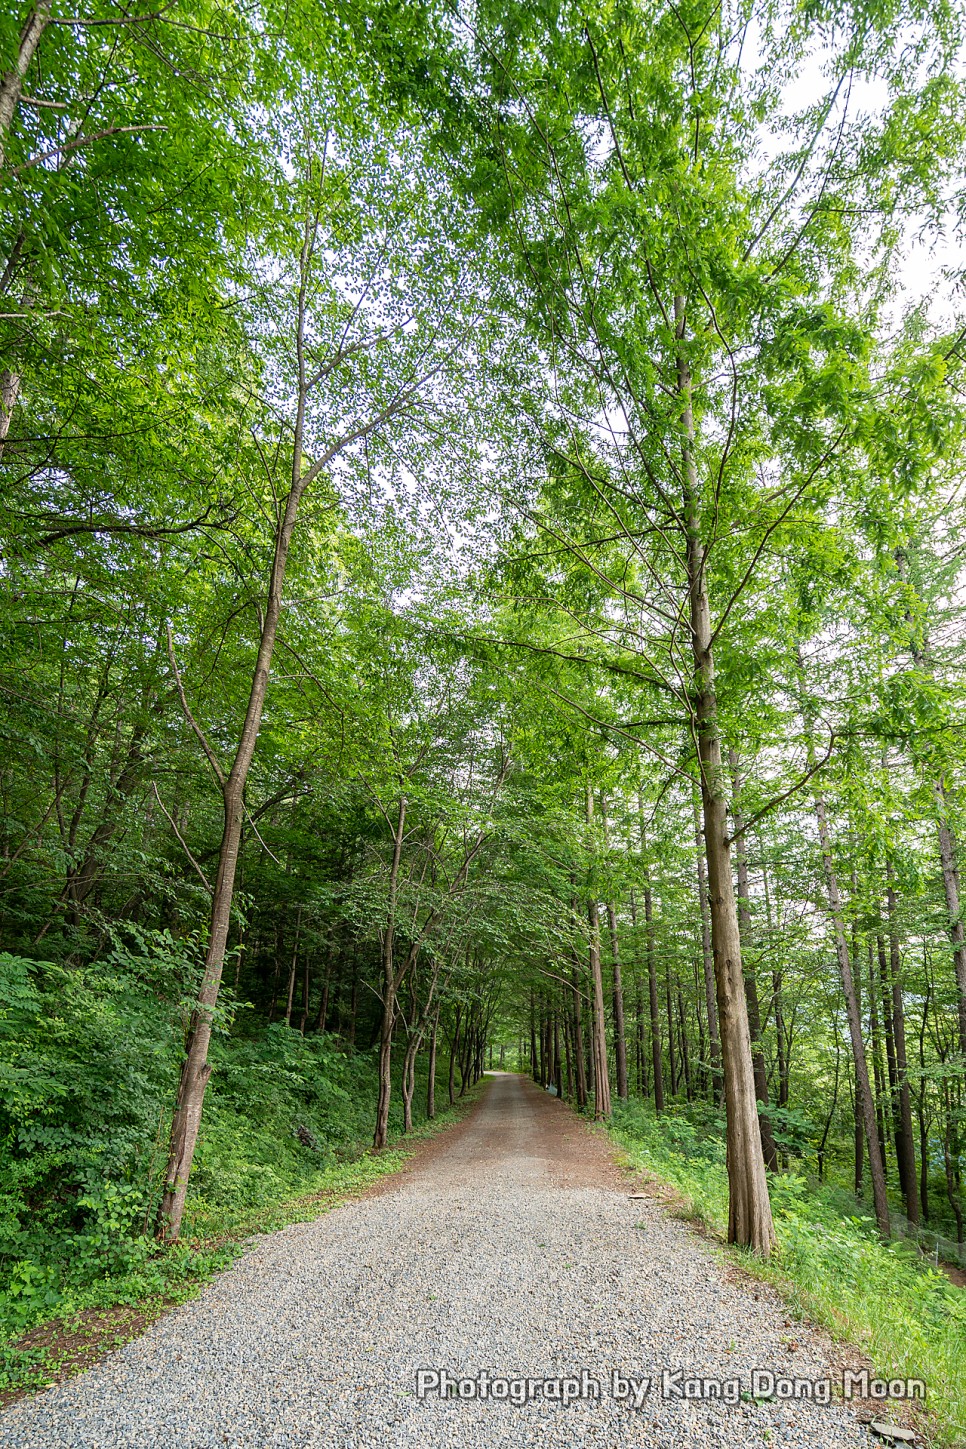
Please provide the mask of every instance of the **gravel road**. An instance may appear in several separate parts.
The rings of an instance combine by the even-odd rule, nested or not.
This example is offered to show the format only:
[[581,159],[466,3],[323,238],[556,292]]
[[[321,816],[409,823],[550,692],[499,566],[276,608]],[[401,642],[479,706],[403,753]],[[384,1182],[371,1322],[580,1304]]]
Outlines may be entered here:
[[[205,1449],[211,1446],[361,1449],[365,1446],[576,1449],[579,1445],[654,1449],[761,1446],[804,1449],[871,1449],[871,1438],[844,1406],[799,1400],[755,1402],[683,1397],[687,1379],[720,1381],[724,1396],[749,1387],[756,1368],[802,1380],[832,1376],[823,1341],[791,1320],[770,1291],[728,1282],[714,1256],[692,1232],[651,1203],[632,1199],[603,1142],[560,1104],[520,1077],[499,1074],[467,1121],[424,1147],[412,1168],[374,1193],[320,1218],[255,1240],[249,1252],[191,1303],[173,1311],[138,1339],[79,1377],[12,1406],[0,1416],[0,1445],[81,1449]],[[431,1377],[445,1370],[457,1380],[457,1398],[443,1398]],[[639,1404],[613,1380],[614,1372],[640,1383]],[[514,1382],[493,1384],[483,1399],[482,1374]]]

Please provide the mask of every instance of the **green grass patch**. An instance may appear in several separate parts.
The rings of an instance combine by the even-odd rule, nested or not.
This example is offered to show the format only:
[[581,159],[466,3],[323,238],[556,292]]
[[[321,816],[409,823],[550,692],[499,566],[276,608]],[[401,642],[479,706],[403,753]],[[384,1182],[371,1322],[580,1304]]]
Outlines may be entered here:
[[[827,1194],[793,1172],[769,1180],[779,1249],[767,1265],[748,1253],[739,1253],[742,1267],[774,1285],[794,1310],[827,1328],[835,1338],[858,1346],[882,1377],[922,1378],[927,1384],[927,1407],[936,1422],[937,1443],[952,1445],[966,1442],[966,1292],[920,1260],[914,1249],[902,1242],[882,1243],[870,1217],[842,1214]],[[610,1131],[632,1167],[656,1176],[677,1189],[688,1211],[723,1238],[727,1228],[727,1184],[724,1141],[706,1126],[674,1112],[658,1118],[642,1103],[617,1105]]]

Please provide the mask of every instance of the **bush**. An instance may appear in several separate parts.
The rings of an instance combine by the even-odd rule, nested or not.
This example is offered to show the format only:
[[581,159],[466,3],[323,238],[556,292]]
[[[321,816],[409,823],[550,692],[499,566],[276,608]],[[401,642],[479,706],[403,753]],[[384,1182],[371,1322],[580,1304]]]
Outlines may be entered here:
[[[328,1035],[303,1036],[280,1023],[229,1036],[233,1008],[220,1009],[210,1052],[212,1069],[180,1246],[161,1250],[151,1234],[159,1202],[170,1116],[183,1050],[183,1033],[203,954],[197,940],[127,928],[105,959],[77,968],[0,953],[0,1337],[13,1337],[36,1324],[72,1309],[177,1292],[184,1283],[208,1273],[233,1250],[207,1248],[204,1241],[241,1231],[259,1212],[305,1195],[330,1191],[393,1166],[390,1156],[372,1167],[348,1168],[370,1140],[377,1082],[374,1056],[350,1051]],[[401,1131],[401,1109],[395,1101],[390,1129]],[[425,1093],[420,1089],[413,1104],[418,1122]]]

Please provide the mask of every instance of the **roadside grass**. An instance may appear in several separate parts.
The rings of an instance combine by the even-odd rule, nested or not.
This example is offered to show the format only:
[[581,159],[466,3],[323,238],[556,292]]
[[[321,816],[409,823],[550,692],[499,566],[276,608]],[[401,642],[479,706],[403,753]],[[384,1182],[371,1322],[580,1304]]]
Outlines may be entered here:
[[[772,1284],[796,1313],[824,1326],[836,1340],[857,1346],[884,1379],[919,1378],[926,1382],[926,1408],[934,1425],[935,1443],[950,1446],[966,1443],[966,1291],[953,1285],[943,1273],[922,1263],[913,1248],[902,1242],[882,1243],[870,1217],[843,1215],[824,1193],[793,1172],[769,1180],[779,1249],[768,1264],[747,1252],[732,1250],[745,1272]],[[671,1185],[684,1201],[685,1209],[723,1240],[727,1229],[727,1184],[724,1143],[718,1136],[702,1131],[682,1115],[666,1114],[659,1119],[642,1103],[617,1104],[609,1131],[631,1167]]]
[[[43,1284],[55,1282],[53,1265],[26,1262],[0,1293],[0,1406],[87,1368],[100,1357],[134,1338],[166,1311],[195,1297],[212,1277],[239,1257],[252,1237],[316,1218],[405,1167],[414,1154],[410,1147],[447,1129],[463,1118],[477,1101],[485,1083],[479,1083],[464,1095],[378,1154],[362,1143],[340,1143],[337,1160],[327,1160],[301,1177],[297,1193],[291,1194],[289,1174],[256,1176],[257,1187],[235,1197],[223,1191],[190,1195],[181,1241],[165,1248],[145,1236],[124,1242],[123,1266],[105,1257],[100,1271],[88,1266],[72,1279],[59,1272],[54,1291]],[[224,1164],[226,1175],[252,1173],[245,1150],[259,1145],[248,1124],[240,1123],[233,1149],[230,1135],[216,1130],[207,1140],[209,1172],[201,1176],[202,1188],[216,1163]]]

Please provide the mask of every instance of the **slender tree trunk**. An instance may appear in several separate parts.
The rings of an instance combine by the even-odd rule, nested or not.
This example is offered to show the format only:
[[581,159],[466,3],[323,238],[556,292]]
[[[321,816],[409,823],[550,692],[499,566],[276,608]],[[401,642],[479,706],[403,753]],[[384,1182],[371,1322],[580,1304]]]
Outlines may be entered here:
[[75,924],[80,924],[82,906],[94,888],[103,870],[103,852],[122,820],[122,808],[140,779],[143,762],[143,747],[146,731],[144,725],[138,725],[132,732],[123,766],[111,784],[106,804],[106,814],[98,823],[89,840],[81,864],[69,872],[66,884],[66,894],[72,904],[71,914]]
[[316,1029],[323,1033],[326,1029],[328,1015],[330,984],[333,966],[337,951],[335,933],[333,932],[327,955],[326,971],[323,983],[318,1015],[316,1021]]
[[[644,1043],[644,1002],[641,963],[638,955],[635,964],[635,1028],[634,1032],[635,1050],[635,1078],[639,1095],[645,1097],[649,1094],[646,1072],[646,1061]],[[638,918],[635,891],[631,889],[629,896],[632,923],[636,942],[637,936]]]
[[705,848],[702,838],[698,799],[695,795],[692,800],[694,817],[694,834],[696,849],[698,894],[702,931],[702,959],[705,999],[709,1033],[711,1094],[713,1099],[720,1099],[722,1086],[720,1038],[717,1017],[715,977],[711,944],[710,920],[707,891]]
[[426,1087],[427,1117],[433,1118],[436,1111],[436,1033],[439,1020],[439,1008],[437,1000],[440,966],[438,960],[431,972],[424,1002],[421,1008],[417,1007],[415,980],[413,984],[413,1004],[412,1021],[409,1031],[409,1044],[406,1050],[406,1067],[403,1074],[409,1097],[408,1109],[404,1106],[404,1115],[408,1125],[405,1131],[412,1132],[412,1104],[416,1089],[416,1060],[429,1028],[430,1036],[429,1075]]
[[825,1170],[825,1156],[828,1137],[834,1117],[839,1089],[841,1053],[838,1026],[838,1022],[833,1018],[833,1031],[835,1040],[836,1054],[834,1087],[832,1100],[826,1118],[822,1135],[817,1151],[817,1167],[818,1177],[820,1181],[824,1180]]
[[[711,930],[726,1106],[726,1151],[729,1186],[728,1241],[747,1246],[765,1258],[776,1243],[759,1130],[749,1030],[727,824],[727,802],[717,712],[712,630],[706,568],[706,548],[701,544],[700,495],[694,456],[694,432],[690,369],[683,347],[677,348],[677,375],[685,438],[683,451],[684,497],[690,628],[694,674],[693,705],[700,771]],[[674,305],[677,340],[682,344],[685,333],[685,300],[676,295]]]
[[613,997],[614,1037],[617,1095],[622,1100],[627,1100],[628,1092],[627,1051],[626,1047],[624,1001],[616,912],[613,904],[608,904],[607,909],[613,964]]
[[573,1009],[574,1051],[577,1104],[581,1110],[586,1109],[589,1100],[582,1022],[582,1006],[577,969],[575,965],[572,977]]
[[[4,167],[8,138],[23,91],[23,81],[35,56],[42,36],[51,19],[51,0],[37,0],[28,13],[21,30],[18,48],[13,66],[0,77],[0,171]],[[21,385],[21,375],[18,365],[0,368],[0,457],[9,432]],[[0,292],[6,293],[16,275],[18,259],[25,244],[25,232],[21,229],[5,270]],[[23,310],[27,310],[31,287],[28,279],[23,296]]]
[[677,995],[678,1016],[679,1024],[683,1077],[684,1077],[686,1100],[690,1102],[693,1096],[688,1039],[685,1010],[682,990],[679,985]]
[[530,1074],[535,1082],[539,1073],[539,1066],[537,1066],[537,1030],[536,1009],[533,999],[533,987],[530,987]]
[[[854,1067],[856,1095],[866,1139],[876,1218],[883,1237],[889,1237],[891,1229],[884,1171],[857,998],[848,945],[845,934],[840,891],[832,857],[824,797],[817,790],[814,797],[829,907],[835,940],[836,955],[844,992]],[[869,994],[874,1000],[874,990]]]
[[669,964],[665,976],[665,1003],[668,1026],[668,1052],[670,1083],[670,1093],[672,1097],[677,1093],[678,1083],[677,1054],[674,1025],[672,999],[671,968]]
[[[732,747],[729,751],[729,764],[733,785],[732,817],[736,836],[735,851],[737,872],[739,928],[741,934],[743,951],[751,945],[752,924],[743,814],[739,802],[741,783],[738,755]],[[768,1080],[761,1035],[761,1018],[756,973],[750,965],[746,965],[744,972],[746,1000],[752,1047],[752,1059],[757,1101],[766,1109],[769,1104]],[[767,1168],[772,1171],[778,1171],[778,1152],[767,1110],[758,1113],[763,1156]]]
[[[563,1022],[563,1040],[565,1060],[566,1090],[567,1099],[573,1101],[575,1094],[575,1088],[573,1070],[573,1057],[571,1045],[571,1014],[567,1007],[565,995],[562,1000]],[[501,1049],[501,1070],[503,1064],[502,1047]]]
[[635,994],[635,1060],[637,1087],[639,1094],[643,1097],[649,1096],[649,1084],[647,1076],[647,1062],[645,1049],[644,1028],[645,1009],[642,980],[637,978]]
[[698,1079],[705,1095],[710,1095],[711,1085],[711,1076],[706,1045],[704,1022],[701,1006],[703,994],[701,974],[697,960],[692,961],[695,1011],[697,1034],[697,1048],[700,1073]]
[[37,50],[41,38],[51,18],[51,0],[39,0],[29,12],[21,30],[19,46],[13,67],[0,77],[0,168],[4,164],[6,143],[22,93],[24,79]]
[[540,1085],[545,1089],[547,1084],[547,1059],[546,1024],[543,1006],[543,997],[541,992],[538,1016],[538,1033],[537,1037],[539,1054],[538,1079]]
[[899,1114],[899,1078],[895,1068],[895,1036],[892,1027],[892,994],[889,988],[889,968],[885,958],[885,941],[880,934],[875,936],[879,959],[879,988],[882,994],[882,1035],[885,1040],[885,1058],[889,1081],[889,1114],[892,1120],[892,1138],[895,1144],[895,1161],[899,1171],[899,1190],[904,1198],[908,1187],[905,1183],[905,1152],[902,1143],[902,1118]]
[[306,1031],[309,1014],[310,982],[310,955],[307,949],[303,957],[302,1006],[299,1032],[304,1038]]
[[880,933],[876,937],[879,968],[879,985],[881,993],[882,1023],[887,1065],[889,1111],[892,1125],[892,1139],[895,1145],[896,1159],[900,1183],[900,1190],[905,1198],[907,1192],[905,1151],[903,1140],[892,1013],[892,1002],[884,939]]
[[[781,968],[777,968],[772,970],[773,1005],[776,1027],[776,1061],[779,1084],[779,1095],[778,1104],[783,1110],[789,1103],[790,1040],[787,1033],[783,1002],[783,980]],[[770,938],[772,927],[771,900],[767,867],[762,863],[762,879],[767,931]],[[759,835],[759,855],[762,859],[764,855]]]
[[393,853],[390,873],[387,918],[382,945],[382,1016],[380,1032],[377,1109],[373,1145],[376,1150],[385,1148],[388,1138],[388,1126],[392,1087],[391,1074],[392,1044],[396,1013],[396,994],[400,983],[394,960],[394,945],[399,874],[408,800],[401,794],[393,845]]
[[302,908],[300,904],[297,910],[295,937],[288,981],[287,1000],[285,1019],[285,1025],[290,1028],[293,1006],[301,923]]
[[345,1038],[350,1046],[355,1046],[358,1006],[359,957],[358,946],[352,952],[351,982],[348,1030],[345,1034]]
[[944,1102],[943,1152],[944,1170],[948,1201],[956,1223],[956,1240],[959,1247],[964,1245],[964,1215],[960,1185],[961,1181],[959,1141],[954,1122],[954,1111],[948,1081],[943,1081],[942,1086]]
[[[861,1104],[858,1094],[852,1092],[852,1104],[854,1124],[854,1190],[857,1197],[862,1195],[864,1172],[864,1137],[865,1131]],[[861,1023],[862,1017],[862,987],[860,971],[860,956],[857,950],[853,958],[854,970],[854,987],[856,999],[856,1007]]]
[[410,1134],[413,1126],[412,1105],[415,1083],[415,1063],[418,1047],[413,1043],[407,1050],[404,1059],[401,1080],[401,1094],[403,1103],[404,1125],[404,1134]]
[[438,1042],[439,1009],[438,1005],[432,1023],[430,1038],[428,1066],[427,1095],[427,1120],[434,1120],[436,1114],[435,1103],[435,1085]]
[[454,1031],[452,1040],[450,1044],[450,1052],[448,1078],[448,1096],[449,1106],[453,1107],[456,1099],[455,1088],[455,1073],[459,1039],[461,1008],[457,1004],[454,1014]]
[[929,1008],[932,997],[932,982],[929,976],[929,961],[924,948],[923,954],[926,983],[926,991],[922,1001],[922,1015],[919,1021],[919,1066],[921,1073],[916,1105],[919,1118],[919,1202],[924,1222],[929,1220],[929,1122],[926,1112],[926,1034],[929,1024]]
[[890,928],[890,966],[892,1005],[892,1023],[898,1087],[898,1094],[904,1186],[907,1216],[912,1223],[919,1224],[920,1211],[913,1132],[905,1027],[905,1012],[902,988],[902,969],[899,939],[895,925],[897,903],[892,878],[891,865],[887,864],[887,904]]
[[948,817],[945,780],[940,779],[936,785],[939,813],[938,833],[944,890],[949,920],[949,934],[953,949],[954,972],[957,989],[959,1050],[966,1057],[966,938],[961,908],[957,842]]
[[649,1007],[655,1110],[658,1115],[663,1113],[665,1105],[664,1098],[663,1069],[657,976],[653,929],[653,904],[649,878],[645,875],[644,894],[645,932],[649,996]]
[[[0,296],[8,296],[20,269],[25,268],[21,302],[21,311],[28,311],[31,299],[31,269],[29,263],[25,267],[24,254],[27,232],[21,227],[9,254],[0,282]],[[21,374],[15,365],[0,368],[0,459],[3,455],[5,441],[8,435],[20,390]],[[19,95],[18,70],[5,74],[0,89],[8,101],[14,87]],[[2,169],[7,131],[0,130],[0,169]],[[43,10],[49,14],[49,0],[45,0]],[[29,18],[24,34],[31,24]],[[11,355],[7,361],[15,363]]]
[[[613,1029],[616,1087],[618,1098],[626,1101],[628,1097],[628,1081],[624,994],[617,919],[615,902],[611,901],[607,905],[608,929],[611,947],[613,979],[612,1001],[613,1005]],[[610,842],[605,796],[601,795],[601,811],[605,843],[609,850]]]
[[883,1070],[876,987],[876,966],[874,946],[870,940],[868,950],[869,974],[869,1024],[873,1069],[873,1083],[875,1090],[875,1104],[878,1139],[884,1178],[888,1176],[888,1159],[886,1145],[887,1138],[883,1105],[886,1099],[886,1091]]
[[172,1125],[164,1191],[160,1211],[160,1234],[170,1242],[179,1236],[187,1189],[201,1118],[205,1092],[211,1069],[207,1059],[214,1013],[220,989],[229,930],[242,829],[245,816],[244,793],[260,729],[283,601],[283,588],[291,543],[303,494],[323,464],[318,461],[303,473],[303,447],[307,390],[305,360],[305,316],[309,230],[303,250],[296,343],[299,378],[299,391],[294,434],[290,485],[278,519],[268,593],[246,711],[235,756],[226,777],[208,741],[192,717],[176,662],[169,630],[169,654],[183,711],[197,736],[222,789],[223,829],[211,906],[208,943],[202,982],[191,1018]]
[[[592,992],[592,1019],[591,1023],[594,1075],[595,1120],[608,1119],[611,1114],[610,1086],[606,1039],[606,1028],[600,945],[600,928],[598,902],[589,898],[587,908],[590,931],[589,957]],[[586,792],[586,815],[588,826],[593,823],[593,794],[588,784]]]

